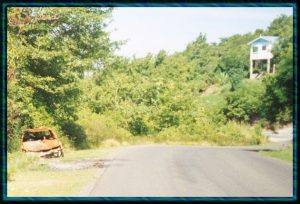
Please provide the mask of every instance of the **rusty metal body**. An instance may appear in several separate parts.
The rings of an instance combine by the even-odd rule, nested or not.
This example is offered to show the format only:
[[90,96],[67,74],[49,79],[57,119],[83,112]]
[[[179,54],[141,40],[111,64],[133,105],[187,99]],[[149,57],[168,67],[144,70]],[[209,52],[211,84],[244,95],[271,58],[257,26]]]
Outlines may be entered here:
[[22,152],[31,153],[37,153],[42,157],[50,157],[54,156],[58,157],[63,156],[63,148],[62,144],[58,139],[57,135],[49,128],[42,128],[38,129],[26,129],[23,134],[21,138],[21,150]]

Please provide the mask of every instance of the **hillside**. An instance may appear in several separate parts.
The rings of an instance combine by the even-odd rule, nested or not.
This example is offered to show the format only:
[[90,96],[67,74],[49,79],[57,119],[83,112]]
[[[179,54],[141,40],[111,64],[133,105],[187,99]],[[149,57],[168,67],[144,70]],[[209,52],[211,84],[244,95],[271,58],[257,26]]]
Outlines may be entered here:
[[[132,143],[145,140],[160,143],[168,142],[219,145],[257,145],[264,142],[261,131],[263,127],[287,123],[292,120],[293,66],[292,16],[281,16],[274,20],[266,30],[259,30],[242,35],[236,35],[222,39],[220,43],[207,43],[205,35],[200,33],[197,39],[189,44],[184,51],[170,55],[163,50],[154,56],[150,54],[143,58],[126,58],[114,55],[114,52],[122,43],[109,40],[109,34],[104,31],[105,24],[103,19],[109,18],[112,9],[85,10],[88,8],[76,8],[76,18],[66,18],[73,10],[68,9],[46,8],[41,13],[33,8],[25,8],[23,17],[18,15],[19,10],[11,8],[8,12],[8,59],[8,141],[9,151],[15,151],[19,145],[19,136],[24,128],[46,127],[53,126],[62,138],[64,143],[76,148],[88,148],[97,147],[107,140]],[[280,42],[274,51],[277,72],[273,75],[266,76],[261,80],[249,80],[249,48],[247,43],[261,35],[272,35],[280,37]],[[33,13],[40,17],[35,21],[27,21],[33,17]],[[83,29],[86,32],[76,32]],[[90,22],[84,23],[87,18]],[[44,20],[51,21],[45,24]]]

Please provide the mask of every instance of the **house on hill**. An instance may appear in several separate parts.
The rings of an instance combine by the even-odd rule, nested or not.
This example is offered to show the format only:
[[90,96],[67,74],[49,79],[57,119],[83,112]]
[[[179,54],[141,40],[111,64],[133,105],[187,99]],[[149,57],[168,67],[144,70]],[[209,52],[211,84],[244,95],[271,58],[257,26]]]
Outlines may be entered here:
[[272,61],[273,55],[271,51],[274,46],[275,43],[277,43],[279,38],[274,36],[261,36],[257,38],[248,43],[249,46],[250,44],[250,79],[253,79],[261,77],[265,72],[270,73],[275,73],[275,65]]

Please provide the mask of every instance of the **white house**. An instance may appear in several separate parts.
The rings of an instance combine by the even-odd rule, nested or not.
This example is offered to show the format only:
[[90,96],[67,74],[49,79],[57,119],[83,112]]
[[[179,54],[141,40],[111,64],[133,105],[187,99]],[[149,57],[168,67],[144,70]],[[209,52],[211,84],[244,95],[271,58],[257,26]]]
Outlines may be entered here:
[[250,79],[252,79],[260,77],[265,71],[268,73],[275,73],[275,64],[270,60],[273,58],[272,49],[273,48],[275,43],[278,41],[278,37],[272,36],[261,36],[257,38],[248,43],[249,46],[250,44]]

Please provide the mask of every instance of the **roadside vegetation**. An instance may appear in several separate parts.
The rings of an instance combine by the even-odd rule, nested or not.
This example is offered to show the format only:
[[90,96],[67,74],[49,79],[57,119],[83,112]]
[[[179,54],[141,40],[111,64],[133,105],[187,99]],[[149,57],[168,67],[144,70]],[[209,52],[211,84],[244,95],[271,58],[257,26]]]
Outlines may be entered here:
[[[49,169],[49,167],[47,164],[47,159],[40,159],[38,154],[31,154],[29,153],[25,154],[21,152],[15,152],[11,153],[8,153],[8,162],[7,177],[8,181],[13,181],[25,172],[29,172],[46,171],[49,173],[53,172],[53,169]],[[116,150],[117,146],[109,144],[110,145],[103,145],[99,148],[87,149],[84,150],[66,149],[65,152],[66,153],[64,157],[56,158],[52,158],[51,161],[58,162],[70,163],[70,162],[86,160],[99,158],[100,157],[109,156],[112,150]],[[47,178],[47,173],[45,173],[45,178]],[[42,162],[45,161],[46,163]],[[34,181],[36,180],[31,180]]]
[[24,197],[45,197],[76,196],[82,187],[94,179],[96,174],[97,168],[90,168],[86,169],[63,171],[54,171],[50,169],[42,169],[27,171],[23,171],[18,173],[13,181],[9,182],[9,186],[7,194],[9,196],[15,197],[19,196]]
[[[220,43],[208,43],[204,34],[200,33],[197,39],[187,45],[185,51],[169,54],[162,49],[157,55],[148,54],[145,58],[128,58],[117,56],[113,52],[125,42],[112,42],[105,28],[111,16],[112,8],[24,8],[8,8],[8,61],[7,78],[8,82],[7,111],[7,141],[9,153],[19,149],[21,132],[27,128],[50,127],[54,128],[62,140],[66,149],[85,149],[96,148],[102,145],[115,146],[144,142],[155,143],[176,143],[214,145],[259,145],[265,142],[261,132],[262,128],[291,122],[293,103],[293,28],[291,16],[281,16],[274,20],[266,30],[258,30],[242,35],[236,35],[222,39]],[[249,48],[246,43],[261,35],[272,35],[280,37],[280,41],[274,52],[276,64],[276,73],[257,80],[248,80]]]
[[40,165],[38,165],[39,157],[36,155],[26,155],[23,153],[19,152],[16,152],[12,153],[8,153],[7,159],[8,163],[7,162],[8,167],[7,172],[7,177],[8,181],[12,181],[16,173],[17,174],[19,172],[26,171],[30,171],[28,170],[36,168]]
[[[8,196],[27,196],[31,197],[46,196],[77,196],[77,193],[82,190],[83,187],[97,177],[97,166],[91,166],[87,168],[78,169],[76,164],[71,162],[80,162],[98,158],[101,157],[109,157],[113,147],[101,146],[101,148],[85,150],[77,150],[67,149],[65,157],[61,158],[54,158],[50,160],[46,159],[41,160],[36,154],[26,154],[19,152],[9,153],[8,156]],[[72,164],[74,166],[67,170],[57,168],[56,170],[48,164],[48,162]],[[58,186],[63,186],[63,188],[57,189]]]
[[292,145],[289,145],[288,147],[282,150],[278,151],[265,151],[259,152],[263,155],[272,157],[286,161],[291,162],[293,162],[293,149]]
[[[8,196],[69,196],[79,191],[96,173],[96,167],[83,170],[62,171],[54,170],[43,164],[37,156],[20,153],[20,137],[25,128],[51,127],[58,135],[64,146],[65,157],[51,160],[61,162],[72,162],[104,156],[111,149],[122,145],[151,143],[205,145],[259,145],[267,142],[262,133],[262,129],[292,122],[293,97],[293,28],[291,16],[281,16],[274,20],[266,30],[258,30],[242,35],[236,35],[222,39],[220,43],[208,43],[204,34],[200,33],[197,39],[189,43],[184,51],[170,54],[162,50],[156,55],[149,54],[143,58],[128,58],[117,56],[113,52],[125,42],[113,42],[105,29],[111,17],[112,8],[53,8],[49,7],[39,8],[21,7],[23,8],[8,8],[7,41],[8,52],[7,67],[7,104]],[[261,35],[272,35],[280,37],[280,41],[274,52],[276,67],[276,73],[257,80],[248,80],[249,48],[247,43]],[[266,152],[265,154],[290,160],[292,148],[281,152]],[[65,186],[58,191],[57,186]]]

